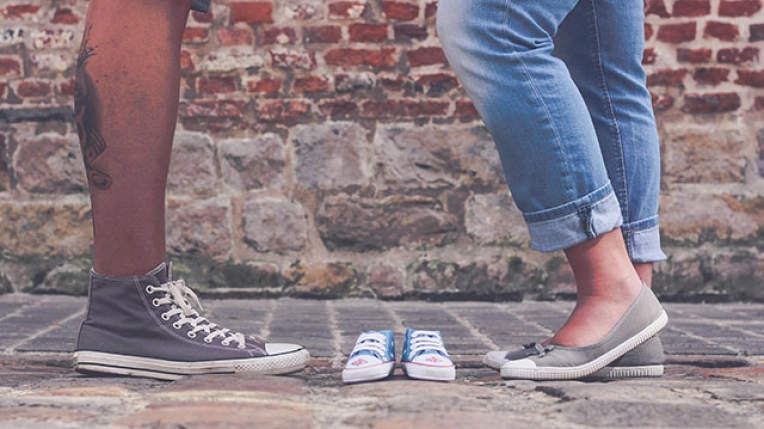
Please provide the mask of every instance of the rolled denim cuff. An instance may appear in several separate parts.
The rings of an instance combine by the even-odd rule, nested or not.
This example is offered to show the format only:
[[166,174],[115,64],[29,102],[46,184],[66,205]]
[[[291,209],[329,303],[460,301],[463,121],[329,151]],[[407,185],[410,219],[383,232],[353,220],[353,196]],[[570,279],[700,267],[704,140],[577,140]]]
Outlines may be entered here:
[[[610,184],[576,201],[557,208],[525,215],[526,220],[530,234],[532,248],[542,252],[549,252],[568,248],[599,236],[621,226],[623,222],[620,206]],[[536,220],[549,217],[553,213],[558,215],[552,219]],[[563,210],[568,212],[562,215]]]
[[205,13],[210,11],[211,0],[192,0],[191,9],[195,11],[201,12],[205,12]]
[[633,263],[651,263],[664,261],[668,258],[661,249],[659,228],[658,223],[658,216],[636,223],[625,225],[621,228],[630,258]]

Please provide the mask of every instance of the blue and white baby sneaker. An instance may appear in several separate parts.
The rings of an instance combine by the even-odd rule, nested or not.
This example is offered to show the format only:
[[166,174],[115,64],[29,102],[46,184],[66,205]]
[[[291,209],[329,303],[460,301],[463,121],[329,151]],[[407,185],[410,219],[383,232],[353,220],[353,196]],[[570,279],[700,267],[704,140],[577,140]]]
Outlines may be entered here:
[[395,350],[393,333],[390,329],[381,331],[370,331],[362,332],[359,336],[342,373],[343,383],[354,383],[378,380],[389,377],[394,372],[395,362]]
[[407,329],[401,362],[402,368],[408,377],[416,379],[438,381],[450,381],[455,379],[455,367],[448,354],[439,331],[423,331],[411,329]]

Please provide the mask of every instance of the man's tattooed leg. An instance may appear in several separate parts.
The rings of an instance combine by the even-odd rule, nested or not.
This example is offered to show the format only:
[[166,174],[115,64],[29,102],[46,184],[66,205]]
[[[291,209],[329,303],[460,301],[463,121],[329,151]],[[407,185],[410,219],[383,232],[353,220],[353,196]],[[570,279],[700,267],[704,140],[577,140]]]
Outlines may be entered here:
[[96,56],[97,46],[89,46],[89,39],[92,24],[85,33],[78,57],[75,86],[75,117],[87,176],[90,184],[96,189],[105,190],[111,186],[112,180],[109,175],[93,165],[106,149],[106,143],[101,133],[101,105],[96,88],[91,77],[87,71],[87,64],[90,58]]

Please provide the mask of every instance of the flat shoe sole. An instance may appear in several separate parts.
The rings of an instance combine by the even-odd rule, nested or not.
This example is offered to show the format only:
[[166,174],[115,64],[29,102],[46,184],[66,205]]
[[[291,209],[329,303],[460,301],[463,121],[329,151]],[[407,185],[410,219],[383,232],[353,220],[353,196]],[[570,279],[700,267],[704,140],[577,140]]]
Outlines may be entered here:
[[78,351],[74,353],[74,370],[83,373],[100,373],[151,378],[163,380],[176,380],[186,375],[237,373],[251,373],[271,375],[286,374],[299,371],[305,368],[309,362],[311,356],[307,350],[303,349],[285,354],[243,359],[193,362],[185,362],[88,351]]

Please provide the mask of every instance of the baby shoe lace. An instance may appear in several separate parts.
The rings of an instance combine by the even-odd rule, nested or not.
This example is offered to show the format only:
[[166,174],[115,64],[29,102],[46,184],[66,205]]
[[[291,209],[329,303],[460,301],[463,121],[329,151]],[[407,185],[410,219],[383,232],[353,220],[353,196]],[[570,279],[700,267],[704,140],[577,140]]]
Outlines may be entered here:
[[416,356],[427,351],[434,351],[448,357],[448,355],[444,345],[438,334],[432,331],[416,331],[411,335],[410,346],[410,352],[412,356]]
[[188,324],[193,328],[187,334],[190,338],[194,338],[200,333],[206,334],[204,341],[210,344],[215,338],[222,337],[221,344],[227,346],[235,341],[240,349],[246,348],[246,342],[244,334],[232,331],[221,327],[200,316],[191,304],[190,300],[203,312],[203,308],[196,294],[186,286],[184,280],[180,279],[161,284],[159,287],[149,285],[146,289],[147,293],[164,292],[164,297],[154,299],[153,304],[157,306],[169,304],[171,308],[160,316],[165,320],[169,320],[177,315],[178,319],[173,323],[173,327],[179,329]]
[[361,352],[366,351],[371,353],[382,361],[387,353],[386,338],[384,334],[376,333],[362,333],[358,338],[355,346],[351,355],[351,357]]

